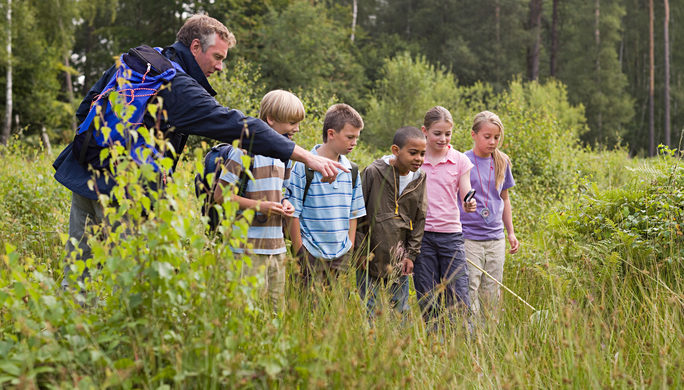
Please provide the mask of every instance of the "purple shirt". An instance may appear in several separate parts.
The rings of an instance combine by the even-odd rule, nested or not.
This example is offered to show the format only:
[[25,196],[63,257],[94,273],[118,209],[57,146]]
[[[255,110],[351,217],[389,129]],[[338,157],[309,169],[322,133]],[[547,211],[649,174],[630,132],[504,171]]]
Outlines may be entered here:
[[[465,239],[482,241],[487,240],[496,240],[504,238],[504,227],[502,219],[504,204],[500,194],[505,189],[512,188],[515,184],[509,164],[501,186],[497,189],[493,157],[483,158],[475,156],[472,149],[464,153],[474,165],[470,172],[471,185],[476,191],[477,211],[472,213],[461,212],[461,222]],[[486,218],[482,216],[482,211],[487,206],[490,215]],[[459,201],[459,206],[462,212],[462,206]]]

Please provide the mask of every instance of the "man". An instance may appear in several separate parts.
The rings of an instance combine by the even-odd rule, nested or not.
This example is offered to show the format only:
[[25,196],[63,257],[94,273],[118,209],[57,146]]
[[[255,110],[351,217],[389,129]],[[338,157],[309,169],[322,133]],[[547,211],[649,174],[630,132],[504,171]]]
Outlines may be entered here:
[[[242,137],[243,145],[247,144],[253,153],[264,155],[285,160],[290,159],[302,162],[322,174],[328,182],[334,181],[339,168],[344,169],[340,164],[312,154],[276,132],[261,120],[245,116],[240,111],[221,106],[213,97],[216,93],[206,78],[216,71],[220,71],[228,50],[235,45],[235,37],[222,23],[206,15],[196,15],[187,20],[176,36],[178,41],[163,51],[164,56],[177,63],[183,68],[184,72],[178,72],[169,85],[159,91],[158,96],[162,98],[166,119],[158,126],[173,149],[166,154],[174,160],[174,169],[190,134],[211,138],[223,142],[229,142]],[[98,193],[108,194],[116,183],[112,180],[105,180],[105,175],[95,175],[85,164],[81,164],[71,144],[60,155],[53,165],[56,170],[55,179],[72,191],[72,201],[69,225],[69,238],[75,238],[83,252],[82,259],[90,258],[90,250],[86,244],[84,236],[86,225],[99,223],[103,220],[104,210],[98,199]],[[76,115],[81,123],[86,118],[93,100],[100,94],[117,69],[113,65],[90,90],[77,110]],[[147,114],[144,121],[148,128],[156,127],[153,119]],[[75,249],[70,241],[66,246],[69,253]],[[95,180],[95,189],[87,183]]]

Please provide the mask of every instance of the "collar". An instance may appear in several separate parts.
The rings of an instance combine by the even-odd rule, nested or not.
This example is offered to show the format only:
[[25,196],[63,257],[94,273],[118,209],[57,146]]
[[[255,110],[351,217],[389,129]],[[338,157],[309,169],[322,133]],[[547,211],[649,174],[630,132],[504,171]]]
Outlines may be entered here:
[[[351,162],[344,155],[340,155],[338,162],[348,169],[351,170]],[[314,149],[311,149],[311,153],[317,155],[318,155],[317,150],[323,144],[317,144],[317,145],[312,148]]]
[[[451,145],[448,145],[447,153],[446,154],[442,159],[438,161],[436,165],[438,165],[445,162],[457,163],[457,154],[455,150]],[[424,163],[424,164],[428,164],[433,165],[426,159],[425,158]]]
[[[386,155],[381,158],[381,161],[386,165],[391,167],[392,166],[390,162],[396,157],[392,154],[388,155]],[[401,177],[406,177],[408,176],[412,180],[420,175],[421,170],[420,168],[415,172],[411,172],[410,169],[408,174]]]
[[190,76],[194,79],[212,96],[216,96],[216,91],[211,86],[207,78],[204,74],[187,46],[177,40],[174,44],[164,49],[163,54],[168,58],[178,63],[186,72]]

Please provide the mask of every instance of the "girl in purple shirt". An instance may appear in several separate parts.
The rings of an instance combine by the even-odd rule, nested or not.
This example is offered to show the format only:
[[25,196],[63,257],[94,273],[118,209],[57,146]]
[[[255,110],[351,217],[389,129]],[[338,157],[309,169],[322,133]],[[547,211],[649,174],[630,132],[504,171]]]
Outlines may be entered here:
[[[512,220],[512,209],[507,190],[515,185],[511,172],[511,165],[509,157],[498,149],[504,135],[504,127],[498,115],[488,111],[483,111],[475,116],[471,132],[474,148],[464,153],[474,165],[470,172],[470,182],[476,191],[477,212],[462,216],[461,220],[465,241],[465,256],[501,283],[505,256],[506,237],[509,241],[511,254],[518,252],[519,243],[515,235]],[[476,267],[468,263],[470,306],[474,314],[490,315],[496,318],[500,308],[500,290],[498,284]],[[504,234],[504,228],[508,234]]]
[[[423,315],[426,322],[436,319],[441,307],[452,308],[457,302],[462,307],[469,307],[467,269],[465,259],[464,240],[460,222],[459,206],[471,188],[470,179],[470,171],[473,165],[465,155],[453,149],[450,144],[453,122],[451,114],[443,107],[437,106],[432,108],[426,113],[422,130],[426,137],[427,145],[424,163],[421,169],[426,172],[426,191],[428,204],[425,227],[420,253],[416,259],[414,267],[414,283]],[[470,213],[476,211],[477,203],[473,200],[462,205],[465,211]]]

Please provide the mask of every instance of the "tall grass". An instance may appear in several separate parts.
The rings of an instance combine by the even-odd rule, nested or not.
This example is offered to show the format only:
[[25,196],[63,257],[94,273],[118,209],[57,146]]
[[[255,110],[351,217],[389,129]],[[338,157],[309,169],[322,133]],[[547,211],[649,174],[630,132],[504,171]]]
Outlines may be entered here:
[[[205,237],[191,181],[199,151],[181,164],[165,201],[156,205],[154,215],[125,240],[92,241],[95,255],[105,266],[88,291],[100,303],[83,307],[75,303],[77,293],[58,290],[63,241],[67,226],[68,194],[51,177],[51,157],[17,147],[3,150],[0,174],[0,239],[0,385],[24,388],[421,388],[680,388],[684,386],[684,306],[681,240],[677,234],[684,205],[661,202],[678,220],[666,226],[676,237],[647,233],[625,245],[627,216],[608,215],[614,204],[630,200],[629,214],[643,209],[658,212],[645,189],[654,183],[640,171],[652,170],[667,179],[675,160],[631,161],[621,154],[588,154],[576,180],[558,201],[532,209],[545,211],[535,215],[526,210],[536,200],[519,188],[515,213],[531,213],[517,225],[522,244],[521,252],[507,259],[503,282],[537,309],[536,313],[505,291],[500,322],[477,323],[472,333],[458,320],[432,332],[426,331],[412,289],[411,309],[404,321],[390,308],[386,294],[371,323],[356,290],[352,271],[328,290],[314,292],[315,301],[301,291],[293,280],[288,285],[284,312],[274,315],[260,295],[264,280],[238,277],[249,260],[233,256],[222,242]],[[226,224],[223,229],[238,236],[243,225]],[[674,197],[684,185],[678,180],[668,187]],[[614,224],[597,222],[599,212]],[[620,193],[613,186],[626,183],[630,186]],[[573,224],[585,214],[591,223]]]

